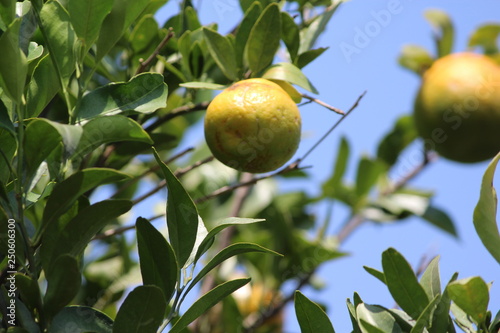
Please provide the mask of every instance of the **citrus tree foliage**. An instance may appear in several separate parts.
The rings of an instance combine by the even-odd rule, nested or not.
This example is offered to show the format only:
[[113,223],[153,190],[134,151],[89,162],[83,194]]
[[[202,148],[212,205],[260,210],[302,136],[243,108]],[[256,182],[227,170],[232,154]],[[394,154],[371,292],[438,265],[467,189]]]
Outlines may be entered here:
[[[194,151],[182,140],[189,129],[198,122],[216,90],[246,78],[261,77],[280,83],[296,102],[317,100],[296,90],[319,93],[301,70],[327,50],[315,44],[327,24],[334,24],[334,13],[343,1],[239,1],[243,18],[228,35],[218,31],[217,23],[202,26],[191,1],[182,1],[179,10],[160,27],[154,15],[168,0],[27,0],[19,2],[3,0],[0,6],[0,230],[1,332],[277,332],[283,324],[283,305],[293,301],[302,332],[335,332],[323,308],[298,291],[288,295],[279,292],[284,283],[297,283],[296,290],[310,283],[319,265],[345,255],[338,246],[364,222],[385,223],[416,216],[452,235],[457,233],[447,213],[431,204],[432,192],[406,185],[410,177],[392,182],[388,176],[402,151],[417,138],[411,117],[404,114],[381,140],[376,154],[359,158],[354,183],[344,178],[350,154],[348,139],[341,139],[331,175],[316,198],[300,191],[277,193],[274,180],[309,176],[300,159],[275,172],[263,175],[240,174],[214,161],[204,143]],[[399,306],[398,310],[364,303],[357,293],[347,304],[355,332],[455,332],[454,324],[468,332],[498,332],[500,317],[488,312],[488,284],[479,277],[457,280],[455,275],[442,287],[437,258],[430,262],[421,276],[417,276],[404,258],[392,247],[382,254],[382,270],[366,267],[366,271],[385,284]],[[495,192],[491,184],[498,156],[487,169],[473,221],[486,248],[500,262]],[[324,200],[342,202],[350,211],[350,217],[337,236],[326,235],[328,221],[317,221],[307,207]],[[160,212],[142,212],[148,215],[131,222],[128,211],[166,186],[168,196]],[[446,15],[431,13],[429,18],[442,32],[437,40],[438,57],[449,53],[454,30]],[[426,51],[414,46],[405,48],[400,63],[418,73],[434,60]],[[490,39],[498,34],[498,25],[479,28],[471,40],[471,46],[482,46],[488,55],[495,56],[499,51]],[[265,285],[257,304],[232,293],[249,287],[254,294]],[[422,168],[432,160],[432,154],[423,153]],[[152,191],[143,193],[144,184],[154,185]],[[17,290],[11,294],[10,283],[14,277]],[[15,322],[10,315],[12,302],[15,306]],[[188,302],[187,293],[200,295]],[[343,114],[340,110],[326,105],[330,110]],[[285,60],[276,62],[278,52]]]

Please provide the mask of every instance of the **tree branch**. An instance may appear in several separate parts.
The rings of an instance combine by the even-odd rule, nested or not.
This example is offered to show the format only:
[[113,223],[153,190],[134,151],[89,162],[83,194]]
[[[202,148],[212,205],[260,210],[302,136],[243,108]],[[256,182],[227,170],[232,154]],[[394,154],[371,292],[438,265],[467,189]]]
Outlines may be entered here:
[[326,108],[329,110],[341,115],[345,115],[345,112],[324,102],[314,97],[310,96],[306,94],[301,94],[302,97],[309,100],[311,102],[313,102]]
[[193,112],[205,110],[208,106],[210,102],[206,101],[197,104],[191,105],[186,105],[173,109],[167,114],[159,118],[154,122],[145,128],[145,131],[149,133],[160,126],[164,123],[176,117],[187,114]]
[[145,61],[141,61],[139,66],[135,74],[136,75],[145,72],[146,68],[148,68],[161,51],[161,50],[168,42],[171,38],[175,36],[175,33],[173,32],[173,28],[169,27],[167,35],[164,38],[159,44],[153,52]]

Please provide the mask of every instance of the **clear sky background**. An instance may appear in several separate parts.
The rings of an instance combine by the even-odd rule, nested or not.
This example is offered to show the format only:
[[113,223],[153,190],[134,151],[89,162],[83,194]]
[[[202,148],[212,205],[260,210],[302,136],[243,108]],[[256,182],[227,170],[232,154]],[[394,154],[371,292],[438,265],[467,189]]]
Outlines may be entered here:
[[[348,109],[365,89],[367,94],[356,111],[305,161],[314,167],[309,171],[313,178],[305,182],[296,181],[281,184],[285,190],[304,190],[310,193],[319,193],[322,184],[330,175],[341,135],[346,136],[351,146],[351,158],[347,177],[353,179],[358,159],[363,154],[374,155],[379,141],[400,115],[410,112],[420,80],[417,76],[398,65],[397,58],[402,46],[409,43],[420,44],[435,53],[431,27],[423,17],[425,9],[436,8],[444,10],[451,16],[455,25],[455,37],[454,52],[464,51],[471,32],[481,24],[500,21],[500,1],[488,0],[437,0],[433,1],[389,0],[352,0],[340,6],[316,46],[330,49],[303,70],[321,94],[317,97],[341,109]],[[439,159],[412,181],[412,185],[436,191],[433,204],[446,210],[454,220],[460,236],[458,240],[416,218],[411,218],[400,224],[379,226],[367,223],[343,244],[342,249],[351,255],[324,265],[318,274],[327,282],[326,288],[318,292],[306,287],[304,291],[308,297],[328,305],[328,313],[337,332],[350,332],[351,326],[345,303],[346,298],[352,298],[353,292],[358,292],[365,302],[393,307],[394,303],[386,287],[363,270],[363,265],[381,269],[381,253],[389,247],[394,247],[416,267],[423,256],[441,255],[440,266],[442,284],[446,283],[454,272],[460,272],[459,278],[479,275],[487,282],[494,281],[491,291],[490,309],[494,316],[500,308],[500,267],[484,248],[475,232],[472,222],[472,214],[478,198],[481,179],[488,162],[466,165]],[[241,18],[241,11],[237,0],[195,1],[194,4],[199,11],[202,24],[217,22],[221,33],[226,34]],[[304,137],[296,156],[301,156],[339,117],[318,105],[310,104],[301,108]],[[359,49],[359,53],[346,57],[340,46],[346,43],[355,46],[355,33],[377,23],[373,13],[386,9],[392,4],[397,5],[398,11],[385,26],[379,25],[380,31]],[[394,177],[399,178],[418,163],[419,143],[408,149],[395,170]],[[288,306],[285,333],[300,332],[292,307]],[[178,11],[178,1],[173,0],[157,15],[161,23]],[[335,233],[345,218],[345,213],[340,207],[333,214],[330,233]],[[198,130],[185,140],[186,145],[194,146],[202,140],[202,133]],[[324,207],[319,206],[312,209],[321,218],[325,213]],[[495,181],[496,187],[500,189],[500,181]]]

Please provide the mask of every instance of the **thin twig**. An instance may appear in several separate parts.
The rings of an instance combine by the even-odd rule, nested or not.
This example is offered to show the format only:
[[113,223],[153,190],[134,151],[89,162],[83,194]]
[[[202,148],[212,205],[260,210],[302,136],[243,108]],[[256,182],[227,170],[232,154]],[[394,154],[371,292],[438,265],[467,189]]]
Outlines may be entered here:
[[[159,191],[166,186],[166,182],[167,181],[163,180],[159,182],[157,186],[148,192],[137,198],[132,201],[133,205],[135,205],[141,202],[150,197]],[[179,178],[180,177],[190,171],[200,166],[213,160],[213,156],[210,156],[187,167],[174,172],[174,175]]]
[[187,114],[192,112],[206,110],[210,102],[206,101],[197,104],[191,105],[186,105],[176,108],[172,109],[169,113],[159,118],[154,122],[145,128],[145,131],[149,133],[160,126],[164,123],[176,117]]
[[366,91],[359,96],[355,102],[347,112],[319,139],[304,155],[300,160],[301,161],[303,160],[313,151],[328,137],[331,132],[337,128],[340,124],[358,105],[360,101],[364,96],[366,93]]
[[137,75],[144,72],[150,65],[158,55],[161,51],[163,47],[167,44],[170,39],[175,36],[175,33],[173,32],[173,28],[169,28],[167,34],[164,38],[159,44],[153,52],[145,61],[141,61],[140,65],[137,70],[135,74],[136,75]]
[[336,113],[341,115],[345,115],[346,113],[343,111],[324,102],[314,97],[310,96],[306,94],[301,94],[302,97],[309,100],[310,101],[318,104]]
[[[131,186],[143,178],[151,173],[155,172],[160,169],[159,165],[155,164],[147,170],[143,172],[143,173],[127,182],[120,187],[112,196],[112,197],[116,197]],[[193,147],[189,147],[175,155],[170,158],[163,163],[167,164],[171,163],[174,161],[180,158],[190,152],[194,150],[194,148]]]

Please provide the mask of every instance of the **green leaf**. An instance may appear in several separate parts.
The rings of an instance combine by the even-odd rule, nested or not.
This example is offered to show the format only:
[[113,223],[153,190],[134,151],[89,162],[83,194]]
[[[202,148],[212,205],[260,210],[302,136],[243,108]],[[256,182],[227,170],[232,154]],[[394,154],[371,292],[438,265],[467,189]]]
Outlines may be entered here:
[[500,235],[496,221],[497,207],[497,198],[495,189],[493,186],[493,181],[495,170],[500,159],[500,152],[489,164],[483,176],[479,200],[475,208],[473,216],[473,220],[476,231],[483,244],[493,257],[500,263],[500,247],[497,245],[500,244]]
[[35,117],[39,115],[59,91],[61,87],[56,70],[49,54],[43,56],[36,66],[31,79],[28,85],[27,96],[27,104],[26,111],[27,109],[26,117]]
[[401,308],[413,318],[417,319],[425,309],[429,302],[426,292],[418,282],[416,277],[411,267],[404,257],[393,248],[390,248],[382,253],[382,264],[385,277],[388,288],[392,296]]
[[[432,317],[432,323],[428,333],[440,333],[446,331],[450,326],[453,327],[453,323],[451,318],[449,314],[450,312],[451,300],[449,297],[449,292],[447,287],[446,287],[441,297],[440,301],[437,305],[437,307]],[[448,284],[456,280],[459,273],[455,273],[450,280]]]
[[460,308],[454,303],[452,303],[450,308],[452,313],[454,317],[454,324],[455,324],[463,331],[469,333],[477,333],[474,323],[471,317]]
[[335,160],[335,164],[332,176],[323,184],[323,192],[326,196],[330,197],[334,197],[334,193],[338,188],[341,183],[346,170],[349,156],[349,144],[346,138],[342,137],[337,151],[337,155]]
[[259,17],[262,11],[262,6],[260,2],[256,1],[245,11],[245,15],[240,24],[237,30],[235,37],[235,51],[237,62],[239,67],[242,67],[243,63],[244,53],[246,44],[252,28]]
[[230,217],[224,219],[216,224],[208,233],[199,245],[194,261],[196,263],[203,254],[210,248],[214,241],[215,236],[220,232],[226,228],[231,226],[240,225],[251,224],[265,221],[265,219],[237,218],[239,217]]
[[421,217],[435,226],[452,235],[453,236],[458,237],[458,234],[454,224],[449,215],[444,211],[436,207],[432,206],[428,206],[424,213]]
[[452,52],[454,35],[454,28],[450,18],[448,14],[441,10],[435,9],[431,9],[424,12],[424,16],[428,21],[434,28],[436,32],[434,36],[437,48],[439,58],[447,55]]
[[173,174],[169,168],[163,163],[157,152],[153,148],[155,159],[160,166],[167,184],[168,191],[167,208],[167,222],[169,238],[176,257],[180,268],[184,266],[190,257],[196,242],[198,230],[198,224],[204,222],[200,222],[198,212],[194,203],[178,179]]
[[383,161],[389,166],[394,165],[397,161],[400,154],[405,148],[417,138],[417,134],[412,115],[402,115],[396,122],[393,128],[384,137],[379,144],[377,151],[377,157]]
[[470,37],[468,43],[468,47],[471,48],[479,46],[483,48],[484,53],[488,55],[496,55],[499,51],[497,43],[498,43],[498,38],[500,34],[500,24],[484,24],[476,29]]
[[426,49],[418,45],[410,45],[412,44],[403,46],[403,47],[399,56],[398,61],[401,66],[421,76],[431,66],[434,61],[434,59],[429,53]]
[[44,314],[47,318],[51,318],[55,315],[75,297],[79,290],[81,282],[81,275],[79,269],[79,264],[75,258],[66,254],[58,257],[53,264],[53,269],[44,272],[48,283],[46,293],[43,301],[44,305]]
[[356,307],[356,311],[359,325],[363,333],[383,333],[387,332],[396,333],[402,332],[401,328],[397,323],[393,316],[385,309],[380,306],[361,303]]
[[42,235],[46,228],[68,210],[79,197],[88,191],[98,186],[109,183],[113,183],[130,178],[125,174],[112,169],[100,168],[87,168],[72,175],[65,180],[55,186],[48,200],[43,213],[42,225],[38,232],[38,237]]
[[316,89],[299,68],[292,64],[288,63],[277,63],[266,70],[262,77],[268,79],[273,79],[286,81],[292,84],[297,85],[313,93],[317,94],[318,92]]
[[146,114],[156,111],[157,109],[166,107],[168,88],[164,82],[163,75],[156,73],[142,73],[132,78],[130,81],[121,83],[112,83],[98,88],[85,95],[75,110],[75,114],[78,121],[90,119],[100,115],[111,115],[121,113],[127,111],[133,111]]
[[28,54],[27,59],[28,63],[32,62],[32,61],[37,59],[41,56],[42,56],[44,49],[42,45],[38,45],[36,42],[30,41],[28,50]]
[[440,257],[437,256],[431,260],[427,266],[421,277],[420,282],[429,299],[433,299],[436,295],[441,295],[441,285],[439,269],[439,261]]
[[200,271],[190,283],[185,293],[187,294],[197,283],[213,269],[221,263],[230,258],[239,254],[254,252],[258,252],[270,254],[279,256],[283,256],[278,253],[261,246],[257,244],[251,243],[235,243],[225,248],[215,255]]
[[91,120],[83,126],[83,132],[82,137],[73,156],[82,158],[88,153],[103,144],[114,142],[128,141],[141,142],[149,144],[154,144],[148,133],[143,130],[142,126],[132,119],[121,115],[112,115],[114,116],[98,117]]
[[46,40],[48,50],[50,54],[52,62],[60,79],[65,86],[67,86],[70,78],[75,70],[75,48],[76,36],[70,21],[69,15],[65,8],[57,1],[53,0],[45,3],[41,9],[40,16],[43,34]]
[[23,274],[17,273],[15,276],[16,286],[20,293],[21,298],[25,304],[32,312],[36,309],[39,312],[42,308],[42,304],[41,297],[40,288],[37,281]]
[[362,333],[357,320],[357,316],[355,307],[351,302],[349,298],[348,298],[346,302],[350,317],[351,323],[353,327],[353,333]]
[[429,322],[434,311],[435,311],[436,307],[440,300],[440,295],[438,294],[433,297],[431,301],[424,310],[421,314],[416,321],[414,326],[411,330],[410,333],[423,333],[428,331],[425,329],[429,327]]
[[203,28],[203,32],[205,39],[207,43],[208,49],[212,57],[218,66],[227,78],[234,81],[238,78],[237,70],[236,57],[234,48],[231,42],[225,37],[212,30],[207,28]]
[[372,159],[364,155],[360,160],[358,166],[356,178],[356,195],[361,198],[367,196],[376,183],[380,176],[386,169],[386,167],[380,161]]
[[324,310],[320,306],[314,302],[310,300],[299,291],[297,290],[295,293],[295,310],[296,314],[299,324],[302,333],[315,333],[319,332],[326,333],[335,333],[333,326]]
[[151,285],[136,287],[125,299],[116,316],[113,328],[113,333],[155,333],[162,321],[165,313],[167,304],[160,288]]
[[52,265],[50,263],[56,262],[57,258],[63,254],[68,254],[77,258],[82,254],[88,244],[99,231],[111,221],[129,211],[132,207],[132,203],[128,200],[104,200],[87,207],[82,210],[66,224],[58,223],[60,224],[53,223],[47,230],[42,238],[41,255],[42,266],[46,269],[51,269]]
[[0,50],[2,50],[2,55],[0,58],[0,86],[13,102],[20,104],[22,99],[26,78],[28,66],[26,57],[20,47],[19,34],[22,19],[18,18],[4,31],[0,37]]
[[203,89],[218,90],[222,90],[226,88],[227,86],[219,84],[212,83],[206,82],[187,82],[185,83],[181,83],[180,86],[182,87],[196,89]]
[[8,110],[4,103],[0,100],[0,129],[4,129],[8,131],[13,137],[17,136],[15,128]]
[[110,12],[113,7],[113,0],[88,0],[84,1],[76,0],[69,0],[68,6],[68,10],[71,22],[76,34],[82,42],[86,49],[89,49],[97,39],[102,24],[105,18]]
[[301,32],[301,43],[299,51],[299,54],[301,54],[311,49],[312,49],[318,38],[325,29],[329,21],[338,7],[343,1],[335,1],[333,4],[326,8],[323,13],[315,17],[313,21],[305,28]]
[[148,220],[139,217],[136,222],[137,238],[140,263],[141,273],[144,285],[155,285],[161,289],[166,301],[170,301],[175,289],[179,272],[175,255],[172,248],[159,231],[150,224]]
[[320,47],[322,48],[312,49],[304,52],[299,55],[294,62],[294,63],[298,68],[302,68],[304,67],[313,61],[317,58],[327,50],[328,50],[328,47]]
[[250,70],[256,75],[271,64],[278,49],[281,37],[281,17],[279,7],[277,4],[273,3],[266,7],[252,28],[244,51],[244,56],[248,63]]
[[249,282],[250,278],[238,279],[226,282],[219,285],[198,299],[179,319],[170,330],[169,333],[180,333],[192,322],[220,301]]
[[487,285],[481,277],[472,277],[451,282],[447,287],[451,300],[467,314],[472,317],[472,318],[478,326],[482,325],[485,321],[487,313],[487,309],[489,301],[489,290]]
[[113,8],[109,14],[107,15],[102,24],[97,42],[97,61],[101,59],[109,52],[122,36],[124,33],[144,10],[150,2],[150,0],[114,0]]
[[386,284],[385,277],[384,273],[380,271],[373,268],[367,266],[363,266],[364,270],[376,278],[383,283]]
[[289,13],[285,12],[281,12],[281,24],[282,22],[281,32],[282,36],[281,37],[285,44],[290,55],[291,61],[294,63],[297,56],[300,45],[300,32],[298,27],[294,20]]
[[10,0],[1,0],[0,3],[1,4],[0,9],[0,22],[2,22],[2,25],[10,25],[12,21],[16,18],[16,2],[14,2]]
[[67,333],[68,323],[72,323],[71,330],[72,333],[85,333],[89,332],[98,333],[112,333],[113,320],[104,313],[96,309],[85,306],[69,306],[62,309],[52,320],[48,333]]

